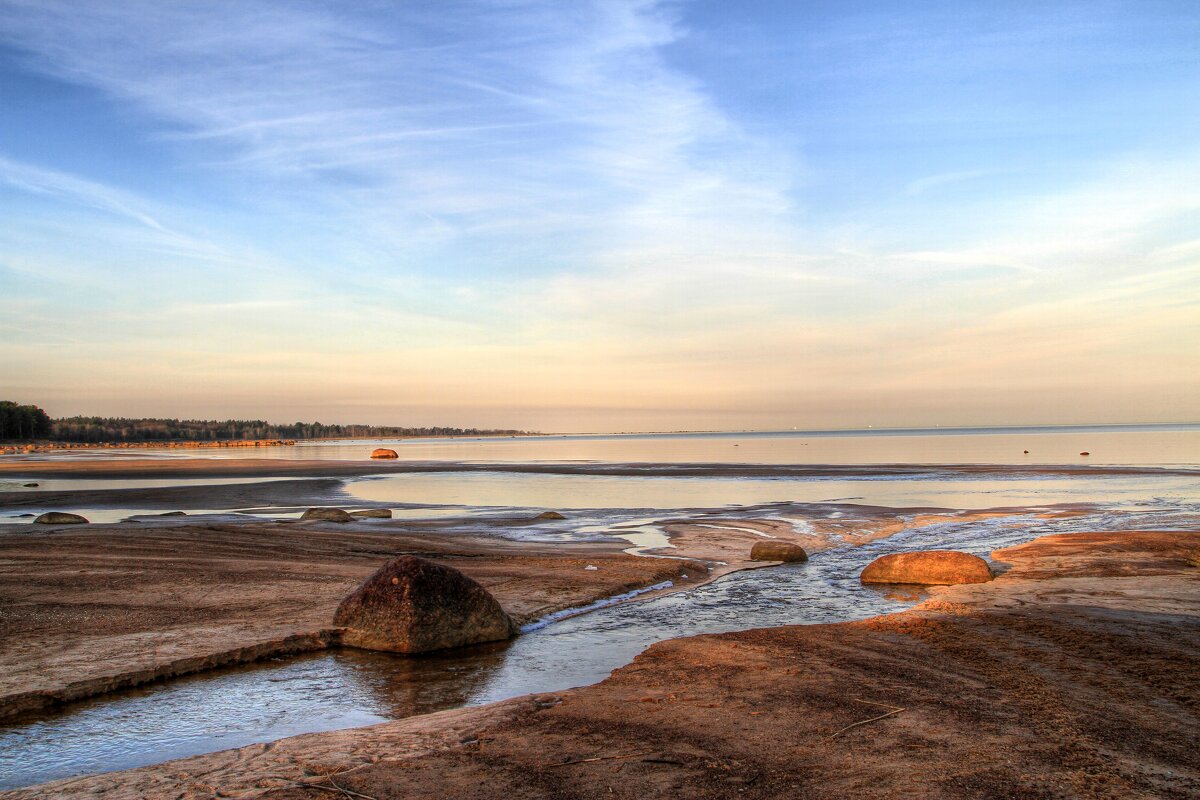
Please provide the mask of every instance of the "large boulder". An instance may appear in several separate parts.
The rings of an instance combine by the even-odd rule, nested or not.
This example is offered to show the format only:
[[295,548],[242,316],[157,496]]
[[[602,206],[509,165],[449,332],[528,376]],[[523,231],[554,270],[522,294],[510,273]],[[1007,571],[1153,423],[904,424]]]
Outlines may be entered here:
[[64,512],[48,512],[40,515],[34,519],[34,523],[49,524],[77,524],[88,523],[89,520],[80,515]]
[[942,585],[981,583],[992,580],[991,570],[984,559],[966,553],[954,551],[926,551],[922,552],[900,553],[880,557],[867,566],[861,574],[860,578],[863,583]]
[[404,653],[419,653],[510,638],[517,633],[518,628],[491,594],[474,580],[454,569],[412,556],[406,556],[388,562],[338,605],[333,624],[344,629],[342,644],[359,648]]
[[549,511],[545,511],[537,515],[533,520],[564,520],[568,518],[561,513],[556,511],[551,510]]
[[370,458],[375,459],[398,459],[398,454],[395,450],[384,448],[377,448],[371,453]]
[[752,561],[804,562],[808,560],[808,555],[802,547],[794,543],[781,541],[765,541],[756,543],[752,547],[750,557]]
[[301,521],[325,521],[343,523],[353,521],[353,517],[344,510],[336,508],[310,508],[303,513]]

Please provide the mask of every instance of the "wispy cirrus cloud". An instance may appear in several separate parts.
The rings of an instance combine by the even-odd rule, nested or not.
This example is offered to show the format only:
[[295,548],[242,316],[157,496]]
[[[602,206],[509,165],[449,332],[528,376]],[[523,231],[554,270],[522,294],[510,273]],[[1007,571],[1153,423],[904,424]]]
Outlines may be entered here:
[[687,223],[746,220],[787,211],[787,175],[764,161],[766,147],[732,125],[692,79],[666,65],[659,51],[683,34],[673,12],[650,2],[585,3],[566,9],[555,3],[400,5],[388,10],[246,2],[184,6],[158,3],[80,4],[51,2],[0,4],[11,44],[27,52],[37,68],[133,102],[175,127],[162,135],[206,143],[205,152],[193,154],[199,169],[254,174],[290,191],[301,202],[339,213],[330,224],[356,228],[385,245],[475,237],[491,240],[529,233],[572,236],[587,251],[606,241],[675,234],[687,245]]

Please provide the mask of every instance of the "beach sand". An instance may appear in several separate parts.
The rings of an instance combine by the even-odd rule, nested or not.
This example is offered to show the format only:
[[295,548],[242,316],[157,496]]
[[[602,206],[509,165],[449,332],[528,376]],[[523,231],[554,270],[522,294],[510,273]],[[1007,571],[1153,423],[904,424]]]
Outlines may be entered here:
[[1194,797],[1200,794],[1200,682],[1200,570],[1195,565],[1200,532],[1058,534],[993,554],[1012,568],[989,584],[943,588],[912,611],[851,623],[786,627],[662,641],[601,684],[560,693],[524,697],[484,707],[449,711],[365,728],[301,736],[124,772],[69,780],[2,794],[7,798],[60,797],[153,798],[268,797],[280,800],[334,796],[382,798],[801,797],[1015,797]]

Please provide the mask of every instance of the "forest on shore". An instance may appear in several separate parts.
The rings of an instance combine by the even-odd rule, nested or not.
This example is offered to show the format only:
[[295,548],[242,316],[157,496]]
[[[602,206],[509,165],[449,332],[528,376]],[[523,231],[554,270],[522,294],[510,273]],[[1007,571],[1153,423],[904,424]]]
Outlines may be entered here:
[[0,401],[0,441],[46,440],[75,443],[263,440],[268,439],[308,440],[330,438],[393,438],[431,436],[515,435],[524,431],[449,427],[412,427],[330,424],[298,422],[287,424],[275,424],[260,420],[188,420],[153,418],[130,418],[79,416],[53,419],[36,405],[22,405],[9,401]]

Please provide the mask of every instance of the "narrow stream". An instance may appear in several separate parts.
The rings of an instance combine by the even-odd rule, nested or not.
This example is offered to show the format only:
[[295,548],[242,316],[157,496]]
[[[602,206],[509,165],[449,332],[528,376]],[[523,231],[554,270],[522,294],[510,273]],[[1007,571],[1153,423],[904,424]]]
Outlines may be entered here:
[[[304,733],[371,724],[450,708],[486,703],[533,692],[555,691],[600,681],[655,642],[673,637],[791,624],[840,622],[905,609],[921,599],[917,593],[898,594],[861,585],[857,577],[862,568],[881,553],[948,547],[982,555],[1045,533],[1134,527],[1137,515],[1111,510],[1072,519],[1044,520],[1028,513],[982,522],[937,524],[858,547],[842,547],[815,554],[808,563],[737,573],[709,585],[645,601],[615,605],[548,625],[509,642],[467,649],[448,655],[413,658],[345,649],[214,671],[72,704],[58,713],[28,718],[0,728],[0,788],[13,788],[75,775],[123,769]],[[1162,528],[1167,519],[1152,516],[1140,523]]]

